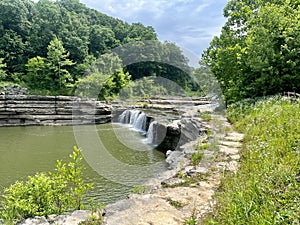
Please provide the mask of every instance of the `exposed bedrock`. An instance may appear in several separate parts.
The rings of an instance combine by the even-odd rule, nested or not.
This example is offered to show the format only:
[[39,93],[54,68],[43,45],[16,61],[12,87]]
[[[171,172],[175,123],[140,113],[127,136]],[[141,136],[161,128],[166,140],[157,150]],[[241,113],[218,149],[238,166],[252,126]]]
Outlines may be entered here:
[[155,118],[147,116],[144,112],[135,109],[131,109],[123,111],[120,115],[119,113],[118,121],[126,124],[130,124],[136,129],[146,135],[148,143],[154,145],[159,150],[165,153],[169,150],[177,150],[183,145],[189,142],[197,139],[203,130],[203,126],[202,126],[199,118],[191,116],[187,117],[182,116],[176,120],[171,121],[165,120],[156,120]]
[[111,121],[111,107],[105,103],[89,99],[83,99],[75,97],[65,96],[47,96],[25,95],[0,95],[0,126],[19,126],[42,125],[62,125],[85,124],[93,124],[106,123]]

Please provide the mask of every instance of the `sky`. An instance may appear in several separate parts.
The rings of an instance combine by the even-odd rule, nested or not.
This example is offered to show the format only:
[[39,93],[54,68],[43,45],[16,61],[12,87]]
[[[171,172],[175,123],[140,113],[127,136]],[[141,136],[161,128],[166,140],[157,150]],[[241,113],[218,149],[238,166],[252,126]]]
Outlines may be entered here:
[[140,22],[146,26],[152,26],[155,30],[158,36],[159,40],[163,41],[167,40],[175,43],[182,48],[193,53],[198,57],[200,57],[202,53],[208,46],[213,37],[219,35],[222,27],[225,23],[225,19],[223,16],[223,9],[228,0],[81,0],[82,3],[103,13],[108,15],[125,21],[129,23]]

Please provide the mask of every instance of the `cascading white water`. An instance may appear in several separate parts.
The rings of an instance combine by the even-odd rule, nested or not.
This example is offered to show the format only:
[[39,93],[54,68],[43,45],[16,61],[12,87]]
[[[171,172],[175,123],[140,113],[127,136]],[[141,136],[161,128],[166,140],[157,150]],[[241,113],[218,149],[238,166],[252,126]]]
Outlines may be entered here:
[[134,124],[138,118],[138,117],[141,112],[142,111],[136,110],[130,110],[130,124],[133,125],[134,125]]
[[138,110],[125,110],[119,117],[119,122],[121,123],[128,124],[132,125],[132,127],[141,132],[144,132],[145,135],[147,131],[147,117],[145,113]]
[[138,116],[136,120],[135,121],[134,120],[133,127],[137,129],[137,130],[146,131],[147,116],[146,115],[144,112],[141,112]]
[[150,124],[148,130],[147,127],[147,116],[145,113],[138,110],[125,110],[119,117],[119,121],[120,123],[129,124],[135,129],[141,133],[141,134],[146,136],[146,143],[154,145],[158,145],[162,141],[162,137],[164,137],[166,133],[166,129],[164,126],[160,126],[157,121],[152,121]]
[[149,128],[147,132],[147,141],[145,141],[149,144],[150,144],[154,143],[155,139],[155,135],[154,128],[155,123],[157,123],[156,121],[152,121],[149,126]]
[[131,111],[129,110],[125,110],[119,117],[118,121],[121,123],[127,124],[130,123],[130,119]]

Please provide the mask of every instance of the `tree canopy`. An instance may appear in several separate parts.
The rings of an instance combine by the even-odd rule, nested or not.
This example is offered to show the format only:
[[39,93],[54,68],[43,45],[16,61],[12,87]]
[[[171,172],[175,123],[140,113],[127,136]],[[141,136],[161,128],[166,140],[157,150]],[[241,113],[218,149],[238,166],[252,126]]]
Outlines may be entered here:
[[[77,86],[84,83],[92,86],[102,81],[106,80],[104,92],[109,96],[116,94],[118,89],[129,83],[128,79],[137,80],[147,76],[160,76],[171,80],[186,89],[195,89],[196,85],[191,82],[188,62],[179,47],[170,42],[159,42],[154,29],[150,26],[145,26],[140,23],[128,23],[108,16],[86,6],[78,0],[40,0],[36,2],[29,0],[1,0],[0,5],[0,60],[0,82],[7,81],[21,84],[29,88],[31,93],[42,94],[72,94]],[[105,65],[106,71],[87,71],[90,67],[94,69],[110,55],[112,50],[124,45],[125,52],[118,52],[121,65],[116,71],[115,65]],[[156,44],[148,46],[144,41],[151,41]],[[140,61],[128,63],[132,57]],[[86,73],[91,74],[90,78],[86,77]],[[104,63],[114,62],[109,60]],[[110,80],[106,77],[110,75]],[[147,53],[145,56],[145,48]]]
[[224,14],[227,18],[227,22],[222,29],[221,35],[213,39],[209,47],[203,54],[203,58],[219,81],[227,102],[234,102],[244,98],[270,95],[287,91],[300,91],[300,41],[300,1],[278,0],[274,1],[268,0],[230,0],[224,10]]

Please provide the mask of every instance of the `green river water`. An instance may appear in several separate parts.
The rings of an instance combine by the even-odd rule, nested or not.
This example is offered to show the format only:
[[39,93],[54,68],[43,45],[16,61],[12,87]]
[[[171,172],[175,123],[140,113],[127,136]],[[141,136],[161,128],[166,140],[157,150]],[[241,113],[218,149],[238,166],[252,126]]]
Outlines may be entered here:
[[164,161],[164,154],[153,149],[145,143],[145,138],[141,136],[138,132],[131,130],[128,126],[117,124],[103,124],[105,125],[87,126],[79,126],[74,128],[70,126],[18,127],[0,127],[0,193],[2,193],[3,189],[18,180],[24,180],[29,175],[33,175],[37,172],[42,172],[53,171],[57,159],[68,161],[68,155],[72,152],[74,144],[82,148],[85,161],[86,170],[84,174],[86,181],[94,183],[94,189],[88,193],[88,197],[94,197],[97,202],[110,203],[127,196],[134,185],[139,185],[166,169]]

